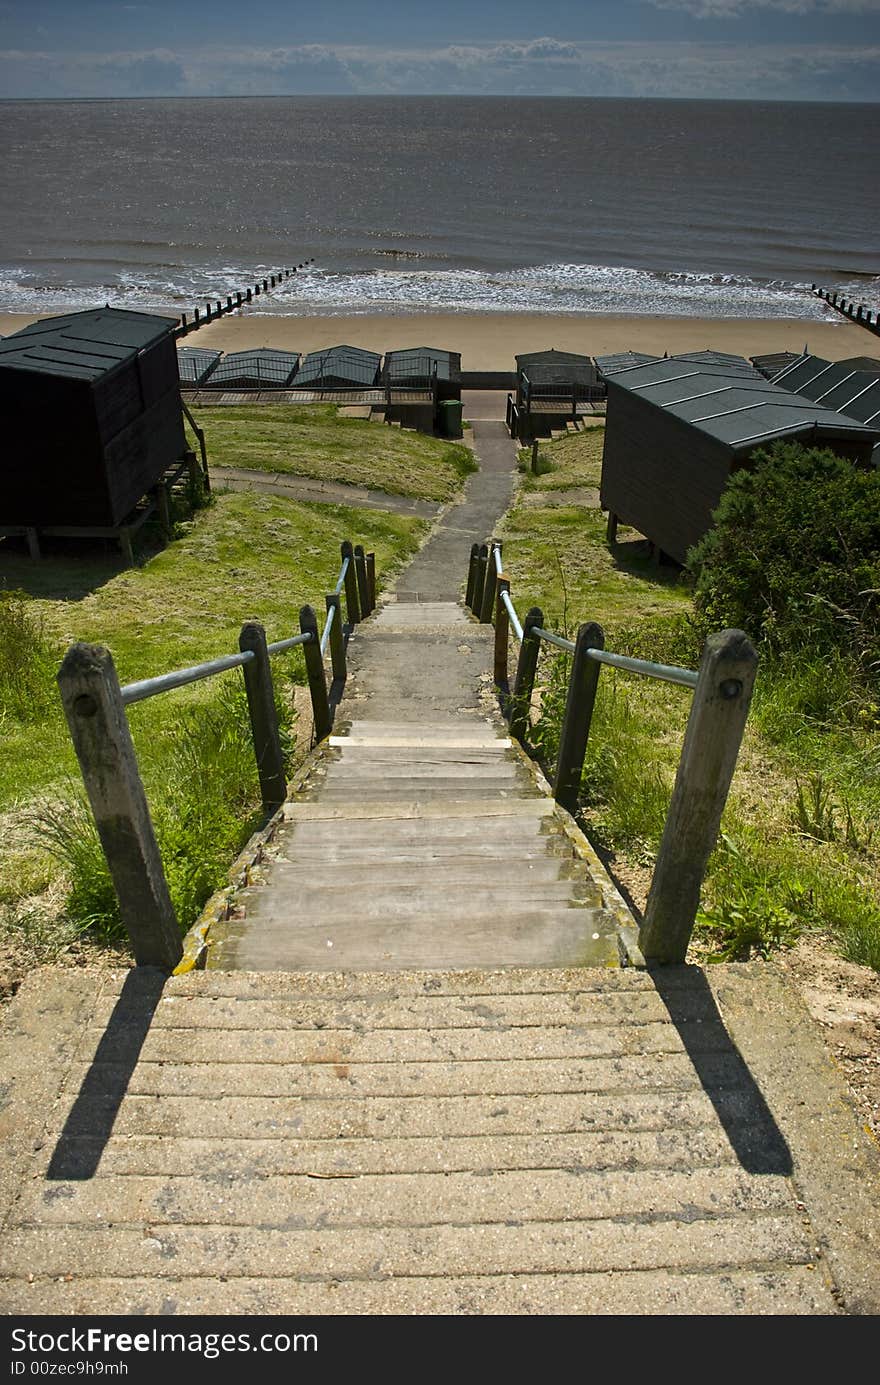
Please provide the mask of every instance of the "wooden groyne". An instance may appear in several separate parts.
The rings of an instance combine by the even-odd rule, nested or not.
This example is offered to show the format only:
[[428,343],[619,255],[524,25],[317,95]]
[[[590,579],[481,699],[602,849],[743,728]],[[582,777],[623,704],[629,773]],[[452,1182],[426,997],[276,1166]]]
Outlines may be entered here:
[[848,299],[842,294],[812,284],[811,289],[813,293],[850,320],[856,324],[864,327],[875,335],[880,336],[880,313],[874,313],[863,304],[856,304],[854,300]]
[[242,308],[274,289],[290,277],[314,262],[313,258],[296,266],[271,273],[244,290],[235,290],[222,298],[206,301],[205,308],[196,307],[191,316],[186,313],[181,314],[180,323],[173,334],[180,339],[206,325]]

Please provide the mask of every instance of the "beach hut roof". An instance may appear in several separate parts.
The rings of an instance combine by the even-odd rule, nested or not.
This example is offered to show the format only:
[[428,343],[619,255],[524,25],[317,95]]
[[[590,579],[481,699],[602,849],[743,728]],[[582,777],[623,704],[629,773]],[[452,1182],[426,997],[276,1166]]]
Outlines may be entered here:
[[577,363],[589,362],[591,358],[581,353],[574,353],[551,348],[549,349],[519,354],[515,357],[518,371],[525,369],[528,374],[528,368],[540,362],[552,364]]
[[346,345],[340,345],[309,353],[302,362],[297,378],[297,386],[327,378],[342,380],[352,385],[369,387],[375,383],[381,362],[381,356],[374,352]]
[[180,378],[182,383],[197,385],[203,383],[220,359],[222,353],[217,350],[194,347],[177,347],[177,353]]
[[594,361],[598,374],[602,377],[616,374],[623,370],[655,361],[663,358],[653,354],[630,351],[607,354],[595,357]]
[[744,372],[737,363],[701,364],[683,357],[673,357],[629,369],[612,377],[614,385],[649,401],[735,451],[747,451],[765,441],[821,431],[830,436],[850,437],[853,441],[880,441],[880,426],[873,428],[764,379],[751,365]]
[[880,375],[872,371],[853,369],[850,362],[833,362],[811,355],[803,355],[775,377],[773,383],[806,399],[866,424],[875,425],[880,423]]
[[0,341],[0,366],[4,368],[95,381],[129,361],[170,332],[177,324],[178,319],[106,307],[40,320]]
[[264,347],[228,354],[212,369],[210,377],[212,386],[220,384],[229,385],[251,383],[264,384],[279,387],[286,385],[296,373],[300,358],[297,352]]
[[460,372],[461,354],[428,346],[421,346],[386,352],[383,370],[388,379],[421,378],[431,377],[436,372],[437,378],[448,380]]
[[753,366],[766,378],[771,380],[781,371],[800,359],[800,353],[789,351],[759,354],[749,358]]

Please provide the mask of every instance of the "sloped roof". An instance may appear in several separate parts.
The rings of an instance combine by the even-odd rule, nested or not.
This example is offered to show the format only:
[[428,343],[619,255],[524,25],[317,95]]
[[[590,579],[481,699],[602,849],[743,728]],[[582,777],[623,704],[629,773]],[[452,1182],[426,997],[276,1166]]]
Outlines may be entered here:
[[615,374],[608,385],[640,396],[735,450],[746,450],[774,438],[816,433],[871,443],[880,441],[880,427],[868,427],[854,419],[787,390],[767,380],[745,361],[703,365],[683,356],[656,361]]
[[0,342],[0,370],[8,368],[94,382],[124,363],[172,331],[178,320],[174,318],[105,307],[41,320],[33,323]]
[[598,372],[603,377],[618,373],[619,371],[663,359],[653,354],[629,351],[614,353],[594,357],[594,362]]
[[300,358],[299,353],[271,348],[256,348],[250,350],[226,354],[210,373],[210,385],[254,382],[283,387],[296,372]]
[[200,384],[205,380],[221,357],[221,351],[195,347],[177,347],[179,375],[182,383]]
[[422,346],[385,352],[384,373],[390,379],[419,378],[428,378],[436,372],[438,379],[450,379],[460,371],[461,354],[427,346]]
[[774,377],[773,383],[846,416],[872,425],[880,421],[880,375],[872,371],[854,369],[850,361],[833,362],[811,355],[804,355]]
[[347,345],[341,345],[309,353],[303,360],[297,376],[297,386],[317,382],[325,378],[343,380],[355,385],[370,386],[375,383],[381,361],[380,354]]

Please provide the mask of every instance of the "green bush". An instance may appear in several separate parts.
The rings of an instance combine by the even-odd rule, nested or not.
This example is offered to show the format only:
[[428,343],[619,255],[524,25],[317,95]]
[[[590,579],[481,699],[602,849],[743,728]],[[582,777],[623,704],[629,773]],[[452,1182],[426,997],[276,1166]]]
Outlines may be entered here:
[[806,449],[797,444],[779,443],[752,456],[753,466],[732,474],[714,516],[714,526],[688,554],[688,565],[696,580],[695,606],[703,628],[740,627],[773,651],[836,650],[855,660],[866,673],[880,664],[880,471],[861,468],[827,450]]

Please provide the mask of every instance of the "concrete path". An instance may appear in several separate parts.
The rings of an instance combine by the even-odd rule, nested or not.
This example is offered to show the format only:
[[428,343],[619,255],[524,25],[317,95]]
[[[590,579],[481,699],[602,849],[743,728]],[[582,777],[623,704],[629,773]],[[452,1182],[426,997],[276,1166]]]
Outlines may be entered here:
[[302,501],[383,510],[434,519],[443,508],[441,503],[393,495],[386,492],[348,484],[334,483],[284,472],[265,472],[244,468],[212,466],[211,473],[215,485],[233,490],[248,491],[253,490],[280,495]]

